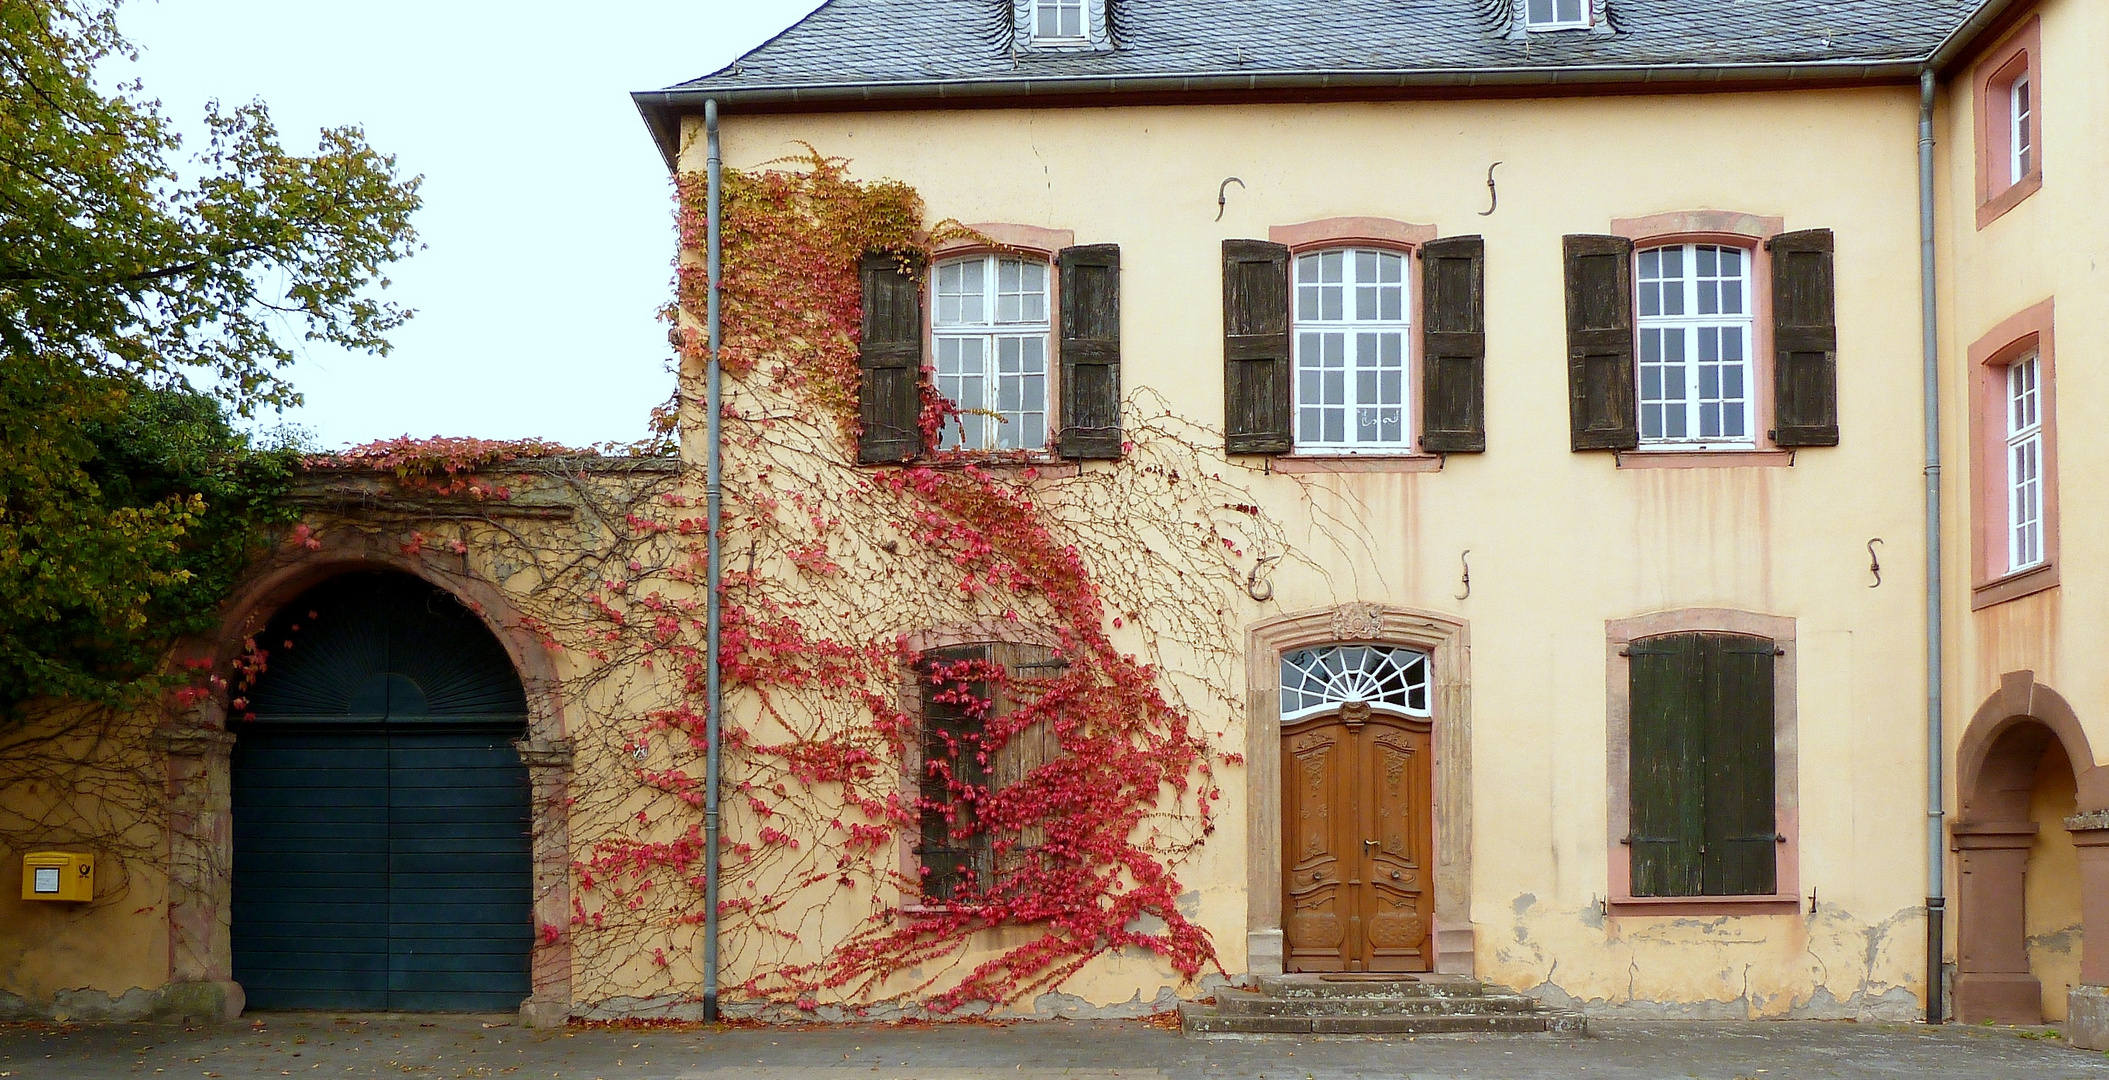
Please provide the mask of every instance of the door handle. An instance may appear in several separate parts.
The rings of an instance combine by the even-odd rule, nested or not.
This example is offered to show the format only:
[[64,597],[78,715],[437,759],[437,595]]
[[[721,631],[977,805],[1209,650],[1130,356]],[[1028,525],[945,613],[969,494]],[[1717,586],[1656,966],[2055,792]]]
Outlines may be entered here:
[[1364,839],[1362,843],[1364,847],[1365,856],[1370,855],[1370,849],[1378,845],[1379,841],[1374,839]]

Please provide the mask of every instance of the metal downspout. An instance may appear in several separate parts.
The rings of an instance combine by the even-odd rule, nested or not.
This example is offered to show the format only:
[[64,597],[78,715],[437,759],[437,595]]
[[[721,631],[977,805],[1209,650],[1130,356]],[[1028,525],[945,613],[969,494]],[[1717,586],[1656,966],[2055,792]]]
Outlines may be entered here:
[[1926,601],[1927,607],[1927,896],[1926,1023],[1941,1024],[1944,1017],[1943,971],[1945,915],[1944,874],[1944,825],[1943,632],[1940,396],[1939,391],[1934,184],[1935,180],[1933,115],[1936,85],[1935,71],[1930,66],[1921,70],[1918,157],[1921,246],[1923,375],[1924,383]]
[[722,485],[721,435],[720,296],[721,234],[720,230],[721,164],[717,101],[711,98],[704,103],[707,149],[707,325],[708,361],[706,403],[707,472],[706,479],[707,566],[706,571],[706,763],[704,819],[705,863],[705,902],[703,1021],[716,1022],[719,1017],[719,905],[720,761],[722,694],[720,664],[721,608],[720,596],[721,574],[720,528]]

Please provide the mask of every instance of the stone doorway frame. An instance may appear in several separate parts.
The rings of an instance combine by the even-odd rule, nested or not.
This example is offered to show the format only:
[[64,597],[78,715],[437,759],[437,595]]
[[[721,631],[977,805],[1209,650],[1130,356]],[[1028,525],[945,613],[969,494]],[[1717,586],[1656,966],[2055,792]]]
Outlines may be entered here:
[[1256,623],[1247,632],[1247,923],[1248,973],[1257,976],[1283,973],[1280,673],[1280,654],[1299,648],[1344,643],[1406,647],[1428,652],[1431,666],[1435,955],[1436,972],[1473,975],[1475,940],[1470,908],[1472,819],[1470,657],[1468,624],[1451,616],[1402,607],[1355,602],[1285,614]]
[[[426,550],[410,556],[374,537],[342,529],[315,550],[281,551],[242,586],[223,608],[224,620],[216,631],[179,642],[172,660],[227,678],[248,636],[260,629],[279,608],[328,578],[357,570],[405,573],[451,594],[477,613],[506,652],[523,684],[529,709],[527,736],[516,744],[529,773],[532,822],[532,902],[536,931],[531,953],[531,994],[519,1010],[524,1024],[559,1027],[571,1012],[570,861],[568,798],[572,752],[566,703],[554,660],[498,587],[461,569],[459,560]],[[231,753],[240,733],[228,730],[225,705],[213,694],[194,706],[178,707],[172,697],[155,737],[156,749],[165,754],[169,816],[168,906],[170,959],[169,1000],[183,1015],[234,1018],[246,1007],[242,989],[232,978],[231,919],[232,866]]]
[[[1956,782],[1959,810],[1949,827],[1954,866],[1956,938],[1955,1017],[1962,1022],[2040,1023],[2041,986],[2027,968],[2024,892],[2027,859],[2040,827],[2029,816],[2029,802],[2042,752],[2052,739],[2061,743],[2075,773],[2078,814],[2064,820],[2079,850],[2082,909],[2082,988],[2098,988],[2109,981],[2109,768],[2098,767],[2084,729],[2070,704],[2053,689],[2036,681],[2031,670],[2004,673],[2000,687],[1978,708],[1958,744]],[[2035,738],[2010,739],[2030,728],[2041,733]]]

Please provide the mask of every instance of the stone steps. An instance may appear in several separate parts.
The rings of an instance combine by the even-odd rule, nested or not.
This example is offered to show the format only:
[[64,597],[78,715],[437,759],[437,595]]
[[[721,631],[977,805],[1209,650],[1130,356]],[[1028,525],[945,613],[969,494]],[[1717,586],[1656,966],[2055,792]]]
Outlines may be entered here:
[[1182,1027],[1189,1036],[1519,1034],[1586,1035],[1586,1020],[1578,1013],[1547,1008],[1535,999],[1460,976],[1392,976],[1388,977],[1291,975],[1261,977],[1256,990],[1223,989],[1213,1005],[1181,1005]]

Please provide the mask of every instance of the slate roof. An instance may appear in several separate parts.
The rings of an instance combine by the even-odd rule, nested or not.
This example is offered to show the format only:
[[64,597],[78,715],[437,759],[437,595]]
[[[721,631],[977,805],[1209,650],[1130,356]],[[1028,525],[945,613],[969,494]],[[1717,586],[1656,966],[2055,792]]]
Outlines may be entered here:
[[908,98],[935,100],[1120,92],[1236,91],[1240,89],[1618,81],[1720,81],[1816,77],[1847,79],[1906,77],[1972,19],[2008,6],[2007,0],[1593,0],[1608,16],[1608,28],[1529,34],[1512,25],[1512,0],[1109,0],[1116,48],[1100,52],[1019,49],[1012,36],[1013,0],[827,0],[804,19],[720,71],[665,89],[632,95],[665,145],[674,112],[693,111],[707,94],[729,107],[803,107]]

